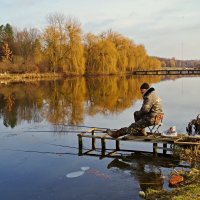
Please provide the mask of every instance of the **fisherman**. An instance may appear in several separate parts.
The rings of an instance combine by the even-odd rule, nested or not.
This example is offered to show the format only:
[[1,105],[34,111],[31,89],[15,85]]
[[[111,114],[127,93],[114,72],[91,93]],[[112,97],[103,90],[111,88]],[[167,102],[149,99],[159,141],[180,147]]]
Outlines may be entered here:
[[140,91],[143,96],[143,102],[142,106],[140,110],[134,112],[134,116],[135,122],[133,123],[128,127],[122,128],[116,131],[111,131],[109,128],[107,131],[108,135],[115,138],[128,134],[132,135],[143,136],[147,136],[147,134],[145,131],[145,127],[147,127],[159,124],[161,119],[163,118],[163,112],[160,98],[156,95],[155,90],[152,86],[151,88],[148,83],[143,83],[140,87]]

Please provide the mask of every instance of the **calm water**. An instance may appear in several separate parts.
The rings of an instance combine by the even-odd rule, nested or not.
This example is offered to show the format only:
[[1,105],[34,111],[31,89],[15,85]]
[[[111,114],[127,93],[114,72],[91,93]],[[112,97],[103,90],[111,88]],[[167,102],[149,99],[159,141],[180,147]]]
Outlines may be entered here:
[[[131,124],[133,120],[133,112],[140,108],[142,101],[138,89],[142,82],[146,81],[152,84],[163,101],[165,115],[164,124],[161,131],[175,125],[178,132],[184,132],[188,122],[200,113],[200,77],[187,77],[177,78],[173,76],[169,78],[155,76],[139,77],[113,77],[89,78],[91,79],[77,78],[55,81],[46,81],[25,83],[0,83],[0,160],[0,200],[29,200],[46,199],[51,200],[78,199],[82,200],[107,199],[119,200],[124,199],[140,199],[138,192],[150,188],[162,188],[169,189],[167,183],[169,174],[173,168],[180,167],[180,161],[165,157],[154,157],[148,154],[130,153],[121,154],[118,158],[106,158],[102,159],[98,156],[78,156],[77,133],[73,132],[84,130],[86,128],[63,126],[57,124],[96,126],[100,127],[119,128]],[[123,142],[120,146],[125,149],[152,151],[152,146],[147,144]],[[90,140],[84,139],[84,150],[91,149]],[[57,132],[61,130],[71,131],[71,133]],[[108,148],[112,148],[113,144],[109,143]]]

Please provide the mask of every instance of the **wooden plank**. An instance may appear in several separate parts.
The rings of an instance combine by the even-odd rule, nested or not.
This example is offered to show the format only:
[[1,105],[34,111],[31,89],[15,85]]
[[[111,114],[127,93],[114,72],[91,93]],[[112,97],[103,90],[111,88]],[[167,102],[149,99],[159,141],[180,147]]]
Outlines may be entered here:
[[163,154],[165,155],[167,151],[167,144],[163,144]]
[[108,153],[107,155],[106,153],[106,157],[109,156],[113,155],[113,154],[117,153],[117,150],[113,150],[113,151]]
[[89,133],[94,131],[98,129],[96,128],[91,128],[87,130],[86,129],[86,133]]
[[165,147],[167,148],[163,147],[157,147],[157,149],[165,150],[168,151],[172,151],[172,148],[169,148]]
[[101,138],[101,145],[102,155],[105,155],[106,146],[105,139],[106,138]]
[[95,151],[92,149],[89,150],[83,153],[83,155],[87,155],[89,153]]
[[188,145],[200,145],[200,142],[183,142],[179,141],[181,142],[176,142],[173,144],[177,144]]
[[78,137],[79,151],[79,155],[82,155],[83,148],[82,135],[80,134],[79,133]]
[[[94,137],[92,139],[92,149],[96,149],[96,138]],[[92,136],[96,136],[95,135],[95,133],[93,129],[92,134]]]
[[158,153],[157,149],[158,151],[157,147],[157,143],[153,143],[153,154],[157,154]]
[[118,140],[116,140],[116,150],[120,150],[120,141]]

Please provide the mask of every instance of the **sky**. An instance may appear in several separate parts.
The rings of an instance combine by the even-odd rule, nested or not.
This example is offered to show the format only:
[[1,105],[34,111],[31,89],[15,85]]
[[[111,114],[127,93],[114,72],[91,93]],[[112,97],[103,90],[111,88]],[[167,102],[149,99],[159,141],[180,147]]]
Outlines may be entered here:
[[137,44],[143,44],[150,56],[157,56],[167,58],[175,57],[177,59],[187,60],[192,59],[200,59],[200,0],[1,0],[0,7],[0,25],[8,23],[18,28],[36,28],[43,30],[47,25],[47,15],[58,13],[77,18],[81,23],[83,33],[91,32],[97,34],[110,29],[132,39]]

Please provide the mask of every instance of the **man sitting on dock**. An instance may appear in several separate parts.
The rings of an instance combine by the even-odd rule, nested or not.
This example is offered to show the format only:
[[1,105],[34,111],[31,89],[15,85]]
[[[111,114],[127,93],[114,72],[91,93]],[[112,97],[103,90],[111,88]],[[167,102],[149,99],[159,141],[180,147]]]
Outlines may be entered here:
[[141,94],[143,95],[143,103],[141,109],[138,111],[134,112],[134,116],[135,122],[133,123],[128,127],[122,128],[116,131],[112,131],[108,129],[107,132],[109,136],[116,138],[127,134],[141,136],[147,136],[147,134],[145,131],[145,127],[147,127],[159,124],[161,119],[163,118],[163,112],[160,98],[156,95],[155,90],[152,86],[151,88],[148,83],[143,83],[140,87]]

